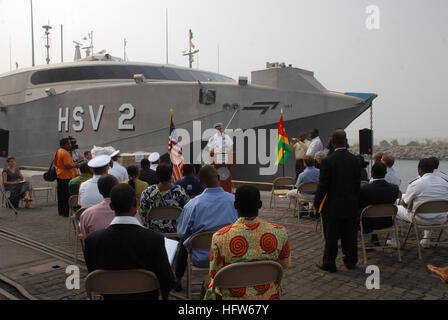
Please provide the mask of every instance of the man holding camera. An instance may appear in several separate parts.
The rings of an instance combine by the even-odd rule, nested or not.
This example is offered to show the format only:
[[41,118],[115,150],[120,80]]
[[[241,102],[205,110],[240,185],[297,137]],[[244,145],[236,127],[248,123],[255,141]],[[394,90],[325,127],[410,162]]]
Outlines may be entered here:
[[73,160],[70,152],[72,148],[71,142],[69,138],[65,138],[60,141],[60,148],[57,152],[54,158],[54,166],[56,170],[57,182],[58,208],[58,212],[60,216],[69,217],[69,199],[70,195],[69,190],[69,183],[71,179],[77,176],[77,171],[76,169],[80,167],[79,163],[75,164]]

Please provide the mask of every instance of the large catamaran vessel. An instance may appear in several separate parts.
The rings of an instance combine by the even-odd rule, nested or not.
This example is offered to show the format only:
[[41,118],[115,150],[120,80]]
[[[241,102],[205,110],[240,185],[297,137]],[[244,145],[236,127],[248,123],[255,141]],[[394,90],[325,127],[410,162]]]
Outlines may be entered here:
[[[236,80],[221,74],[171,65],[128,62],[103,53],[70,63],[52,64],[13,71],[0,76],[0,128],[10,132],[9,154],[15,156],[20,165],[49,167],[60,138],[71,136],[77,139],[80,149],[84,151],[96,146],[112,146],[124,152],[141,151],[167,153],[170,109],[174,110],[175,126],[188,131],[191,137],[188,145],[183,145],[184,151],[190,149],[189,163],[199,159],[198,154],[207,143],[193,128],[194,121],[199,121],[202,131],[212,128],[215,123],[220,122],[232,129],[267,129],[267,141],[256,141],[256,150],[268,156],[277,149],[276,137],[269,137],[270,129],[277,130],[282,108],[286,132],[290,137],[317,127],[325,144],[333,129],[346,127],[372,105],[376,94],[338,93],[327,90],[314,76],[312,72],[277,63],[267,64],[266,69],[252,72],[250,83],[244,78]],[[255,164],[251,154],[244,154],[245,163],[233,166],[233,179],[248,181],[272,181],[274,176],[283,174],[280,169],[275,175],[261,176],[258,168],[273,165],[262,158],[256,157]],[[293,154],[286,167],[286,175],[295,176]],[[245,153],[247,153],[247,144],[255,142],[246,137]],[[269,147],[271,138],[275,145],[274,151]]]

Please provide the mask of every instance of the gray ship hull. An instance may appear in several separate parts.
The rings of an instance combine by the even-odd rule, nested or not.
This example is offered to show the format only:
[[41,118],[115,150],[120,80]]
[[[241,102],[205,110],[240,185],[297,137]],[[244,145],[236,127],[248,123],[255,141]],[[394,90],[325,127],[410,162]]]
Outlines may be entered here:
[[[298,69],[286,68],[253,72],[251,84],[214,82],[148,81],[137,83],[131,80],[92,82],[75,82],[51,84],[53,90],[49,90],[49,84],[31,86],[20,94],[28,102],[5,105],[0,108],[0,129],[10,130],[9,155],[15,156],[19,165],[48,167],[63,137],[72,136],[77,139],[81,151],[89,150],[94,146],[112,146],[124,153],[140,151],[167,153],[170,109],[174,109],[174,120],[177,129],[183,129],[190,138],[181,141],[187,162],[200,161],[198,156],[209,137],[202,135],[204,131],[213,127],[214,123],[223,122],[230,129],[256,129],[257,134],[261,129],[267,130],[266,141],[255,141],[257,148],[249,151],[247,143],[238,153],[244,152],[244,159],[248,160],[254,152],[258,154],[255,162],[249,161],[233,166],[233,178],[237,180],[270,181],[282,172],[281,167],[276,174],[261,177],[259,168],[268,165],[258,156],[275,156],[278,125],[282,109],[288,137],[294,137],[300,132],[308,132],[313,128],[318,128],[325,144],[332,130],[346,127],[369,107],[377,95],[355,96],[328,91],[316,81],[311,72]],[[215,93],[213,101],[209,105],[200,100],[201,90],[211,90]],[[294,155],[285,167],[287,175],[294,176]],[[13,96],[4,95],[0,100]]]

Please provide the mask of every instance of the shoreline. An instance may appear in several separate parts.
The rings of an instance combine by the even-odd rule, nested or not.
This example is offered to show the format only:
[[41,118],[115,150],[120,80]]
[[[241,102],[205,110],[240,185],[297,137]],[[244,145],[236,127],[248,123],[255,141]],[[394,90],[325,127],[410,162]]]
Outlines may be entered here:
[[[397,160],[419,160],[423,158],[433,157],[437,157],[441,161],[448,161],[448,145],[442,144],[444,145],[438,145],[410,146],[374,146],[374,153],[380,152],[391,155]],[[359,145],[355,145],[350,148],[359,153]]]

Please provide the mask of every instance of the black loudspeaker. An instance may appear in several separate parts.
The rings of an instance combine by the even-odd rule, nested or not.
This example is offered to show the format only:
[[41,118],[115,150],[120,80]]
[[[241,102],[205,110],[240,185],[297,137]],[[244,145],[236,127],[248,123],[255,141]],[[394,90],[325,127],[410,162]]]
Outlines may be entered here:
[[373,131],[369,129],[364,129],[359,131],[359,144],[360,154],[363,155],[372,155],[373,147]]
[[9,140],[9,131],[1,129],[0,130],[0,157],[8,158]]

